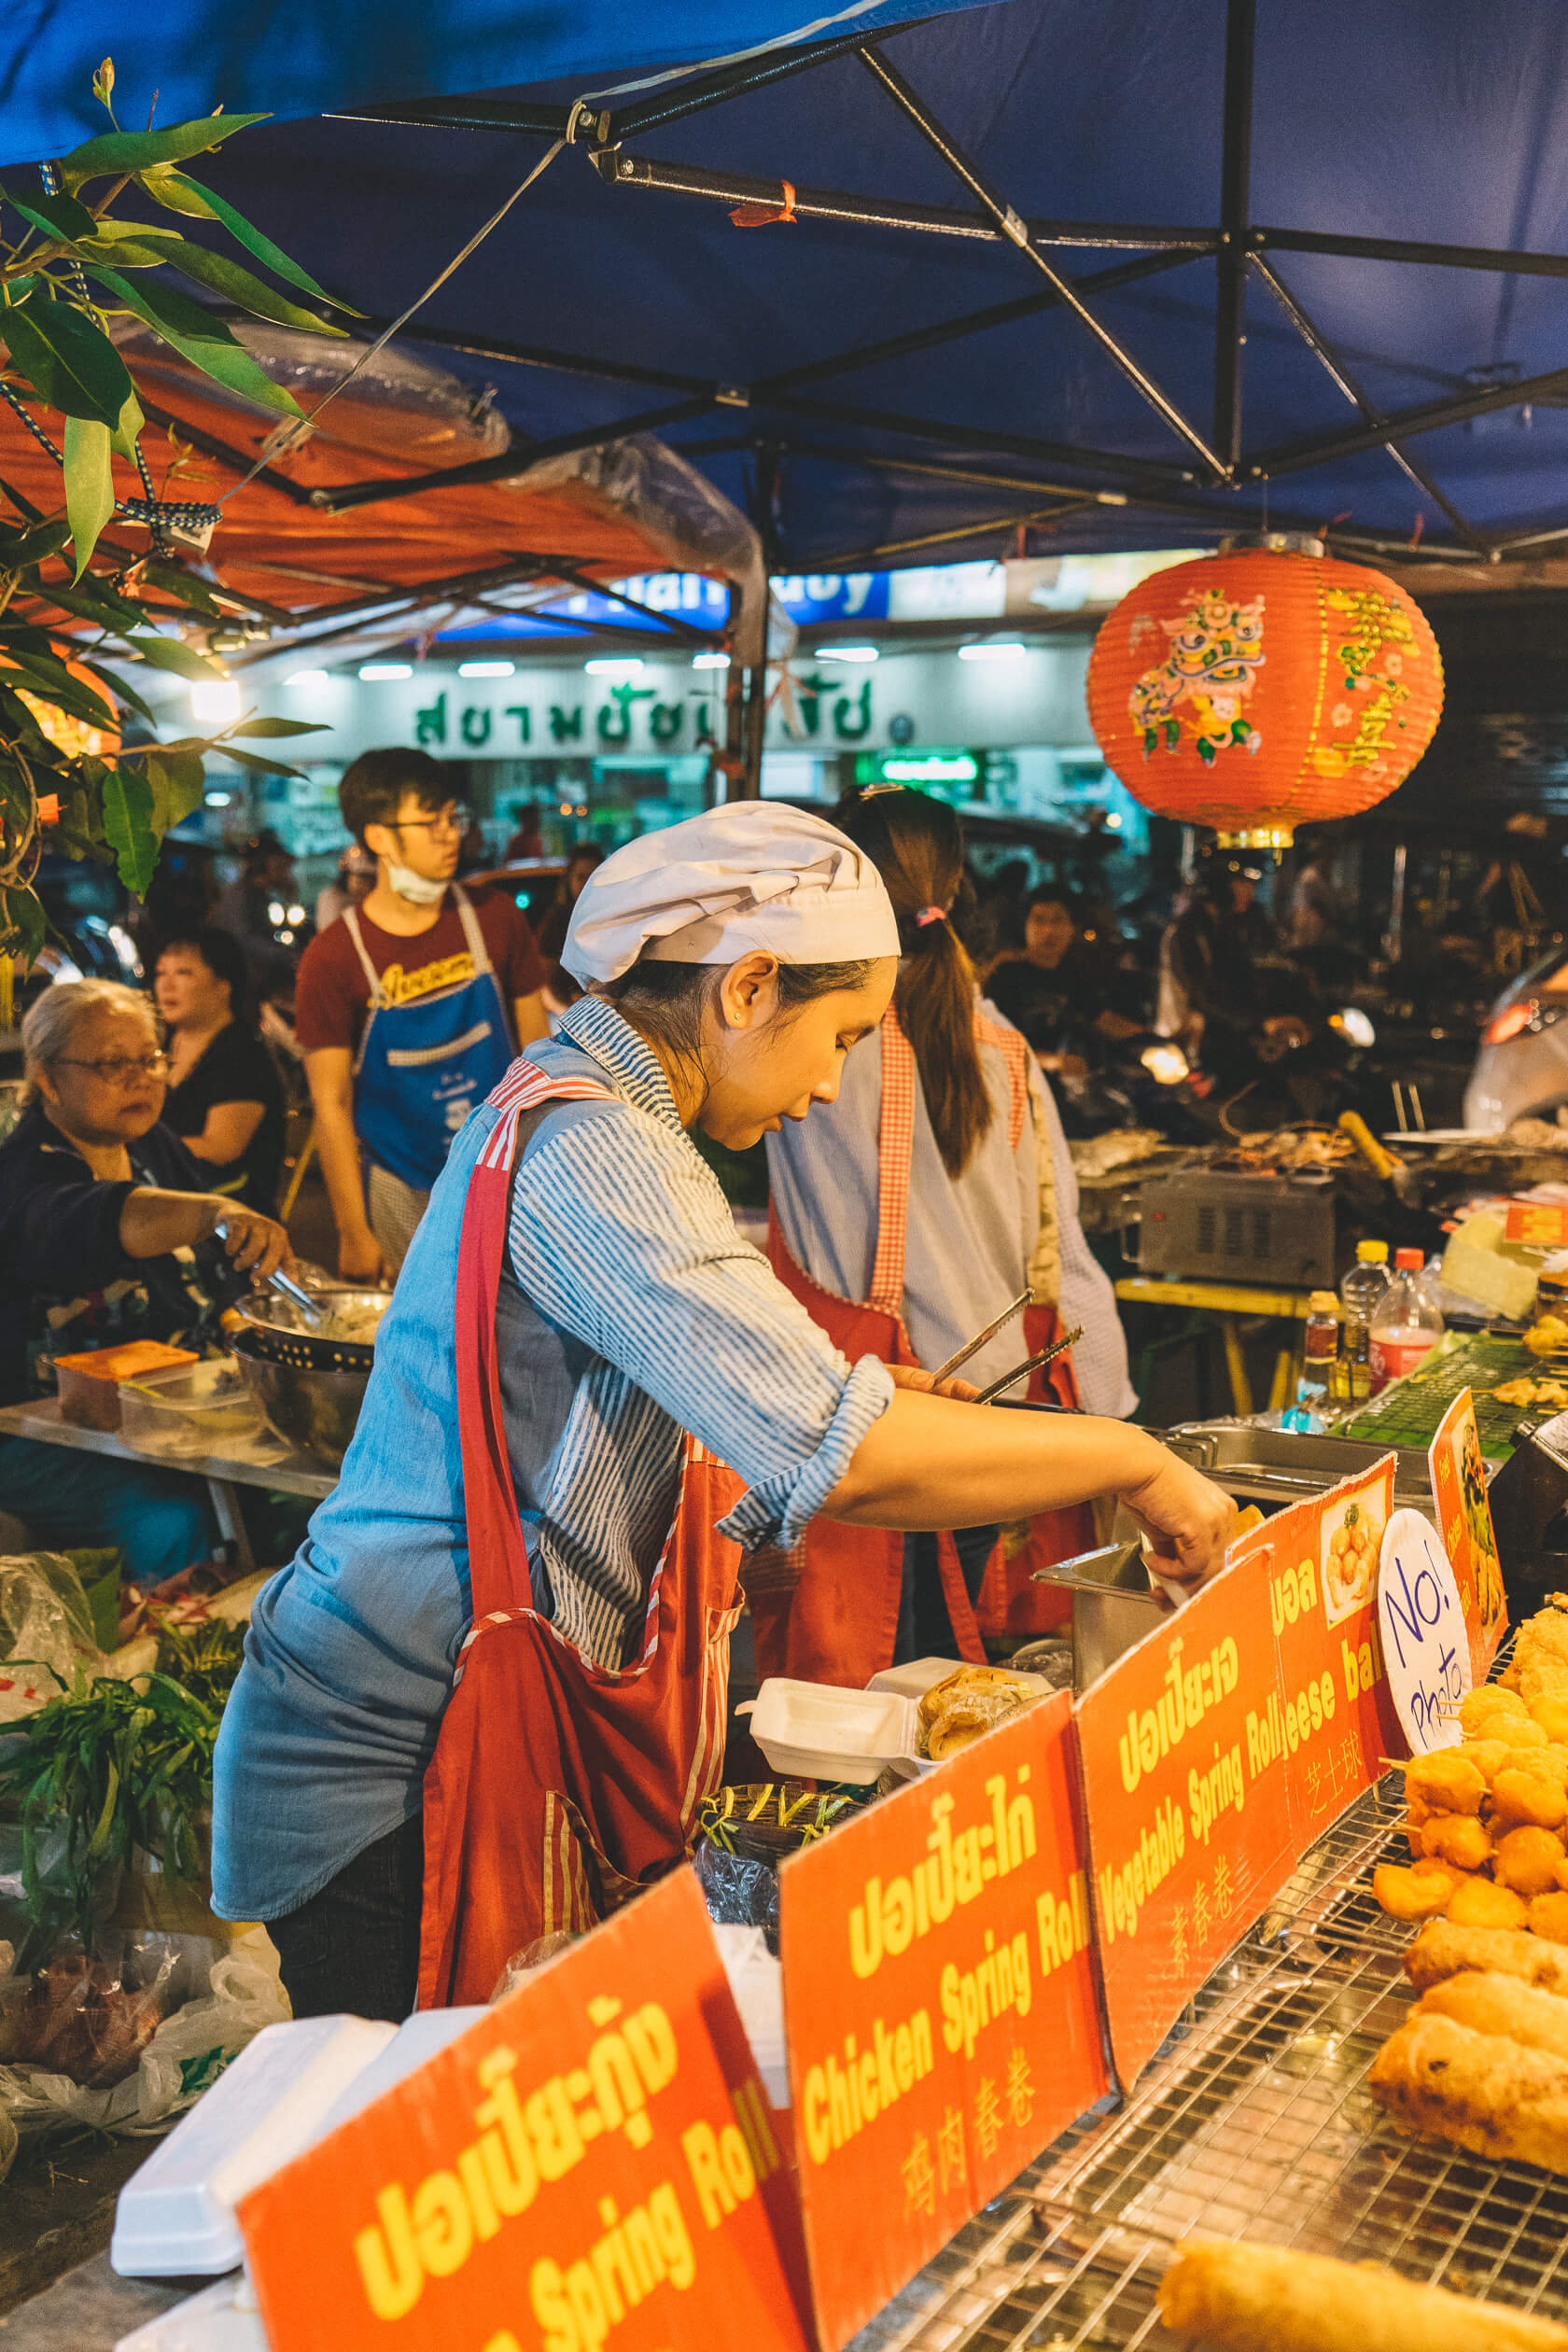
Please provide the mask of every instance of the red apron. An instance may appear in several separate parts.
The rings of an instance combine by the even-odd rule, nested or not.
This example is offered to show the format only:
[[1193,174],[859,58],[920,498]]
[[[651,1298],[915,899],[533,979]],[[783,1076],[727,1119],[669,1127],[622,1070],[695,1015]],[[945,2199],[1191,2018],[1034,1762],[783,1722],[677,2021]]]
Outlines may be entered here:
[[[793,1590],[752,1595],[759,1671],[859,1687],[892,1662],[903,1584],[904,1539],[901,1532],[852,1527],[817,1519],[803,1539],[804,1572]],[[917,1365],[902,1319],[917,1070],[914,1054],[890,1006],[881,1027],[882,1099],[878,1146],[878,1227],[870,1296],[864,1303],[843,1300],[815,1284],[789,1252],[775,1214],[770,1212],[768,1253],[774,1271],[851,1362],[870,1352],[891,1365]],[[987,1564],[977,1606],[971,1603],[951,1534],[937,1537],[942,1585],[960,1656],[983,1663],[983,1636],[1049,1631],[1071,1614],[1071,1597],[1030,1581],[1032,1569],[1093,1547],[1092,1511],[1085,1505],[1039,1516],[1020,1528],[1004,1530]],[[1010,1080],[1010,1141],[1015,1151],[1029,1112],[1028,1046],[1020,1034],[976,1016],[976,1038],[1003,1051]],[[1078,1394],[1069,1355],[1031,1377],[1025,1395],[1076,1407]],[[1025,1309],[1020,1355],[1038,1353],[1059,1335],[1057,1309],[1046,1303]]]
[[425,1867],[419,2007],[487,2002],[509,1957],[553,1930],[582,1931],[683,1857],[700,1805],[721,1780],[725,1743],[729,1635],[739,1614],[738,1547],[714,1531],[744,1490],[737,1477],[688,1437],[675,1517],[651,1585],[641,1656],[619,1671],[596,1665],[536,1612],[504,1432],[495,1319],[520,1113],[548,1100],[615,1098],[593,1081],[556,1081],[521,1058],[488,1099],[503,1113],[470,1174],[461,1232],[455,1309],[460,1438],[473,1615],[424,1788]]

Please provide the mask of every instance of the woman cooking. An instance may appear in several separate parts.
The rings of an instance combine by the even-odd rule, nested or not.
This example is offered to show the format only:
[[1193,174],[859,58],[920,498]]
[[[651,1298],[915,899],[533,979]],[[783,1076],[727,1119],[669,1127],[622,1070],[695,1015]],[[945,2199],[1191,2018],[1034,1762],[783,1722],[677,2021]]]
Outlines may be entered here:
[[1217,1566],[1234,1515],[1229,1500],[1142,1433],[1113,1422],[984,1412],[869,1354],[849,1365],[738,1235],[687,1127],[739,1149],[836,1095],[846,1055],[881,1021],[897,974],[898,931],[881,878],[850,841],[817,817],[740,803],[632,843],[591,876],[574,910],[564,960],[591,991],[509,1073],[458,1137],[404,1266],[339,1489],[315,1515],[307,1542],[260,1595],[216,1759],[214,1883],[221,1913],[268,1922],[297,2016],[344,2009],[398,2020],[413,2006],[486,2000],[510,1955],[554,1929],[581,1929],[679,1858],[722,1762],[728,1639],[742,1551],[794,1541],[819,1512],[862,1527],[953,1527],[1120,1492],[1184,1578]]
[[[834,1104],[769,1138],[770,1258],[779,1277],[847,1355],[873,1351],[893,1365],[941,1365],[1026,1292],[1031,1303],[965,1365],[964,1379],[982,1385],[1079,1327],[1082,1342],[1032,1381],[1029,1395],[1117,1417],[1136,1407],[1113,1295],[1078,1225],[1076,1188],[1058,1118],[1020,1033],[981,1006],[973,966],[951,920],[963,875],[963,832],[954,810],[922,792],[878,786],[842,804],[836,820],[881,874],[897,918],[903,964],[876,1045],[851,1058]],[[984,1659],[981,1635],[1040,1633],[1062,1619],[1066,1595],[1032,1580],[1033,1569],[1091,1547],[1093,1517],[1082,1511],[1037,1516],[1033,1528],[961,1527],[954,1533],[869,1534],[819,1518],[806,1534],[794,1589],[757,1591],[751,1606],[761,1671],[860,1687],[890,1664],[931,1654]]]

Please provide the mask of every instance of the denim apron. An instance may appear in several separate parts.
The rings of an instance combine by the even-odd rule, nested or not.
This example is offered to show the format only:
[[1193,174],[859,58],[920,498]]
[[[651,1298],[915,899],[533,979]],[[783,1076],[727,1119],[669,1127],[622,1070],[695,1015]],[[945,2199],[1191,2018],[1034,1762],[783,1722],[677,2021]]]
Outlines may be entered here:
[[357,909],[346,908],[343,917],[370,985],[369,1013],[354,1071],[355,1129],[369,1158],[414,1190],[428,1191],[441,1171],[454,1136],[509,1068],[512,1056],[509,1014],[471,903],[461,888],[451,886],[473,966],[471,977],[403,1004],[389,1000],[364,945]]

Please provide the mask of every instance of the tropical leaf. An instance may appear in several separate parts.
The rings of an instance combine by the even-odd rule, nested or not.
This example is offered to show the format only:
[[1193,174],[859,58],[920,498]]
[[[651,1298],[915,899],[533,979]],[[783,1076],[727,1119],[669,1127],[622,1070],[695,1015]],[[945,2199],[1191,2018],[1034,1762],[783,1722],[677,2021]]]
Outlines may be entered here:
[[132,394],[122,409],[117,427],[112,435],[112,446],[130,461],[134,462],[137,438],[145,426],[145,416],[133,389]]
[[198,284],[203,285],[239,308],[277,323],[341,338],[347,330],[327,321],[275,292],[245,268],[190,241],[180,238],[171,243],[167,257],[173,265]]
[[67,513],[76,553],[75,580],[79,581],[87,567],[100,534],[114,513],[116,501],[111,470],[109,428],[106,424],[67,416],[64,427],[64,476]]
[[226,737],[213,746],[214,750],[245,769],[260,774],[272,774],[291,777],[300,777],[305,772],[276,758],[240,749]]
[[95,99],[107,109],[111,109],[112,95],[115,84],[115,70],[112,57],[105,57],[93,77],[92,90]]
[[57,170],[66,189],[72,191],[94,177],[137,175],[164,163],[177,162],[213,148],[233,133],[269,118],[262,114],[226,117],[217,115],[156,132],[103,133],[74,149],[61,161]]
[[164,340],[210,377],[260,406],[291,416],[301,414],[297,401],[284,387],[274,385],[221,322],[197,303],[164,285],[136,286],[118,273],[94,262],[91,273],[130,308],[154,328]]
[[137,896],[144,896],[155,867],[160,841],[152,824],[153,790],[146,776],[123,764],[108,773],[102,789],[105,835],[115,854],[121,882]]
[[18,569],[36,565],[61,551],[72,536],[69,520],[63,517],[39,524],[26,531],[16,534],[0,534],[0,568]]
[[357,317],[363,315],[329,294],[301,266],[297,263],[222,197],[172,168],[155,186],[143,182],[157,201],[190,216],[212,217],[220,223],[239,244],[275,274],[316,299]]
[[0,489],[17,511],[21,513],[31,522],[36,523],[42,520],[42,511],[31,503],[29,499],[0,476]]
[[82,665],[120,700],[149,724],[155,726],[159,723],[157,716],[143,698],[125,679],[91,660],[85,660]]
[[[101,576],[93,574],[74,589],[51,585],[37,592],[61,609],[118,634],[125,627],[146,627],[147,619],[147,609],[114,592]],[[52,553],[69,538],[68,524],[52,522],[40,527],[36,537],[41,542],[47,533],[59,532],[59,539],[47,552]]]
[[0,889],[0,919],[8,952],[29,964],[42,945],[45,934],[45,915],[41,904],[31,890],[18,888]]
[[105,334],[68,301],[52,301],[36,289],[22,303],[6,309],[0,320],[11,364],[48,405],[69,416],[90,419],[115,428],[133,390],[125,364]]
[[200,756],[172,755],[161,749],[149,752],[142,767],[152,794],[151,825],[159,837],[202,805],[204,786],[204,766]]
[[231,737],[260,738],[283,738],[310,733],[330,731],[321,722],[307,722],[270,717],[258,717],[241,721],[226,732]]
[[49,237],[69,243],[96,234],[99,227],[89,209],[68,194],[30,191],[26,199],[18,195],[8,187],[2,187],[0,195],[36,229]]
[[63,663],[51,656],[21,650],[11,640],[0,647],[0,677],[14,688],[20,686],[91,726],[108,729],[118,725],[117,713],[96,693],[72,675]]
[[221,665],[177,638],[136,633],[125,635],[124,642],[151,665],[170,671],[190,679],[221,679],[226,675]]

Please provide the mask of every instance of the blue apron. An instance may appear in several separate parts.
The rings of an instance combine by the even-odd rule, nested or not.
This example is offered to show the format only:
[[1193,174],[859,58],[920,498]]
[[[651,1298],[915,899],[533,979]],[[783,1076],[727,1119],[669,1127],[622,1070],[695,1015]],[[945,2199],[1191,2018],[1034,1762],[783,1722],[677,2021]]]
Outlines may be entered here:
[[356,1131],[368,1157],[414,1190],[428,1191],[441,1171],[454,1136],[511,1065],[513,1056],[508,1011],[471,903],[455,883],[452,891],[472,960],[472,976],[406,1003],[389,1001],[363,942],[357,910],[349,906],[343,917],[370,984],[370,1008],[354,1071]]

